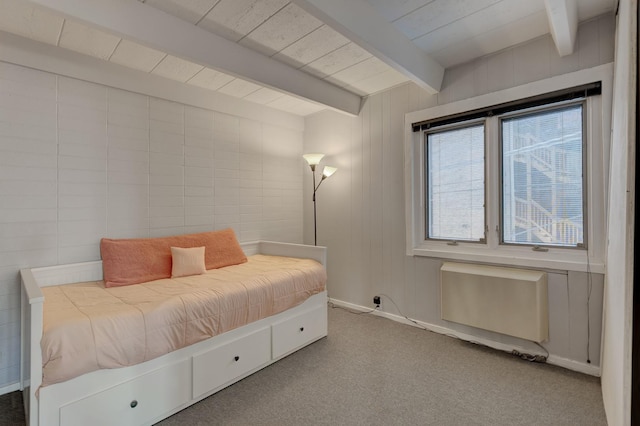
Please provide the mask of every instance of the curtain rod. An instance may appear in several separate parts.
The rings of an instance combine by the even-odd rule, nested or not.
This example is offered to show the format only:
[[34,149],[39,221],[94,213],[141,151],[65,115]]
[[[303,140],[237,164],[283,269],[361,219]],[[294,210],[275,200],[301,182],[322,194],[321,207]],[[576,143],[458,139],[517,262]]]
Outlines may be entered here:
[[539,95],[495,105],[466,112],[428,120],[412,123],[412,128],[414,132],[425,130],[435,127],[479,118],[499,115],[505,113],[553,103],[592,96],[601,94],[602,86],[600,81],[583,85]]

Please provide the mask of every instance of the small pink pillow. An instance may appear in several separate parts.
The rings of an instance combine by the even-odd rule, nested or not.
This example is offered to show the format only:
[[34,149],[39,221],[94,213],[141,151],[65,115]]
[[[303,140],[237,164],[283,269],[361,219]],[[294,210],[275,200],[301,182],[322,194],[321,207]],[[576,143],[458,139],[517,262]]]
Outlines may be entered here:
[[171,247],[172,263],[172,267],[171,278],[203,274],[206,272],[205,259],[205,246],[200,247],[183,248],[175,247]]

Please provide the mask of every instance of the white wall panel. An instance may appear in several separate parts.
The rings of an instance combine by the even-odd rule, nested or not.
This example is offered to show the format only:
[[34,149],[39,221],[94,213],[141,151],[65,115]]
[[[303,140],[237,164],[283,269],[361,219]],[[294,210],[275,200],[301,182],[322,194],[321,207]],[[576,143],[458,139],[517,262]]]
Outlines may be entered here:
[[108,93],[108,123],[107,127],[108,155],[107,236],[112,238],[127,237],[149,237],[149,97],[109,88]]
[[[265,121],[269,113],[248,119],[78,80],[0,62],[0,388],[17,383],[19,372],[19,268],[99,259],[99,241],[101,237],[128,238],[197,232],[232,226],[242,242],[267,237],[279,241],[302,242],[302,129],[285,129]],[[269,170],[269,184],[263,189],[264,170]],[[271,212],[267,221],[263,217],[263,210]]]
[[609,206],[610,210],[608,220],[607,272],[604,298],[605,310],[602,376],[601,383],[605,410],[609,424],[627,426],[635,424],[632,413],[636,407],[631,406],[637,387],[632,378],[636,367],[633,323],[635,312],[634,293],[637,289],[635,274],[634,243],[638,231],[635,218],[638,206],[636,185],[638,169],[636,164],[638,115],[636,95],[637,91],[638,37],[638,1],[621,0],[619,4],[616,39],[613,101]]
[[266,124],[262,127],[263,143],[263,239],[273,240],[279,236],[285,241],[294,242],[302,239],[302,199],[303,191],[301,175],[303,171],[302,145],[297,144],[297,132],[279,127]]
[[57,209],[57,197],[53,196],[57,190],[56,76],[0,62],[0,145],[0,230],[0,289],[1,298],[5,301],[0,306],[0,383],[6,384],[16,382],[19,376],[19,298],[20,292],[17,270],[28,265],[44,265],[58,260]]
[[[106,211],[107,177],[106,173],[107,141],[106,135],[107,115],[107,89],[103,86],[66,78],[58,78],[58,183],[58,249],[59,263],[73,263],[95,259],[99,254],[98,239],[106,234]],[[76,150],[79,145],[82,149]]]
[[236,234],[240,236],[239,181],[239,150],[240,118],[220,113],[214,113],[214,193],[215,205],[227,207],[227,209],[215,215],[214,225],[217,229],[231,227]]
[[[305,122],[305,151],[326,153],[322,163],[337,166],[339,171],[323,184],[318,193],[318,244],[328,246],[328,289],[332,298],[371,308],[373,295],[384,294],[393,298],[397,308],[387,299],[383,297],[382,310],[392,314],[402,314],[427,323],[501,343],[520,346],[536,351],[535,345],[521,340],[441,320],[439,271],[442,261],[438,259],[405,256],[404,174],[404,113],[475,96],[611,61],[613,29],[611,16],[604,16],[582,25],[579,30],[580,43],[575,54],[562,58],[558,58],[552,39],[546,37],[446,70],[442,91],[431,97],[410,83],[367,98],[359,116],[352,118],[328,111],[308,116]],[[598,274],[570,273],[557,271],[549,274],[550,340],[544,343],[554,357],[587,366],[587,358],[597,367],[600,363],[603,276]],[[304,241],[313,244],[313,206],[311,200],[310,171],[304,170]],[[582,34],[595,31],[595,36]]]
[[185,224],[184,211],[184,106],[173,102],[155,98],[151,98],[149,107],[150,117],[150,139],[149,148],[150,152],[149,175],[150,195],[149,202],[150,236],[163,236],[181,233]]
[[214,149],[213,112],[207,110],[191,107],[185,107],[185,153],[184,157],[185,163],[185,232],[198,232],[213,229],[214,221],[214,208],[213,169]]
[[[263,151],[262,128],[259,123],[242,118],[240,127],[239,142],[239,181],[240,191],[239,195],[240,231],[242,239],[253,240],[262,239],[263,201],[263,168],[262,159]],[[301,200],[293,201],[299,209],[296,218],[301,220]]]

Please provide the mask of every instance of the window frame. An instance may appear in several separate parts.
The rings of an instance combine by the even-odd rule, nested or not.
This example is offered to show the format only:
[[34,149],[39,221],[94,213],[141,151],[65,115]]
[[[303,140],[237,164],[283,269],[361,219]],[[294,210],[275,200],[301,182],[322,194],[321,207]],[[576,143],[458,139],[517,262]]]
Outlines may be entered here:
[[[421,256],[446,260],[466,261],[564,271],[603,272],[606,241],[606,208],[609,161],[613,68],[610,63],[578,71],[506,89],[405,114],[405,198],[406,254],[410,256]],[[499,138],[500,126],[485,126],[485,206],[486,240],[485,244],[476,242],[426,239],[425,208],[426,204],[424,131],[413,132],[415,123],[436,121],[448,117],[463,116],[471,112],[550,93],[595,82],[601,82],[601,94],[588,97],[583,107],[583,145],[583,168],[584,240],[587,247],[576,249],[571,247],[553,246],[542,246],[540,250],[534,250],[535,246],[516,244],[501,244],[501,189],[499,185],[501,156]],[[498,120],[497,116],[489,116],[486,120]]]
[[[498,143],[499,151],[498,162],[499,172],[498,186],[497,190],[499,193],[499,227],[500,231],[499,244],[508,246],[527,247],[539,247],[544,250],[552,247],[563,250],[587,250],[589,245],[589,225],[587,179],[589,172],[587,157],[589,144],[587,137],[587,130],[589,127],[588,118],[586,113],[588,98],[579,98],[567,101],[555,102],[526,109],[503,113],[496,117],[499,136]],[[555,244],[537,244],[530,242],[525,243],[505,242],[504,209],[504,156],[503,121],[506,120],[541,113],[548,111],[560,110],[575,105],[581,105],[582,123],[582,150],[581,154],[582,160],[582,204],[583,226],[583,242],[575,246],[562,246]]]
[[487,132],[486,119],[475,119],[467,120],[463,122],[453,123],[437,127],[432,130],[421,132],[424,136],[423,141],[423,150],[425,170],[429,160],[428,151],[428,136],[431,134],[466,128],[475,127],[479,124],[483,124],[483,153],[485,161],[483,165],[484,181],[484,186],[483,203],[485,207],[483,230],[483,237],[478,240],[460,240],[429,237],[429,215],[428,210],[429,200],[429,173],[424,172],[424,197],[425,201],[424,228],[424,236],[425,240],[438,241],[444,241],[451,245],[456,245],[458,241],[473,244],[485,244],[487,237],[487,216],[486,212],[487,198],[487,169],[486,165],[487,139]]

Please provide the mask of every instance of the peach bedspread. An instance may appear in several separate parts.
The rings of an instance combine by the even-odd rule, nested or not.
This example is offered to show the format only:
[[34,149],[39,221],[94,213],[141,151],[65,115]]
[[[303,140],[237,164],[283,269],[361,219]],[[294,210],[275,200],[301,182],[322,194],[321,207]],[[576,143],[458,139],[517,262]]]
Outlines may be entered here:
[[326,281],[325,267],[312,260],[260,255],[250,256],[247,263],[209,270],[206,274],[169,279],[161,279],[131,286],[106,288],[103,281],[69,284],[41,288],[45,297],[43,329],[41,344],[43,359],[43,386],[64,381],[94,370],[128,366],[143,362],[252,322],[284,311],[301,303],[309,297],[324,290]]

